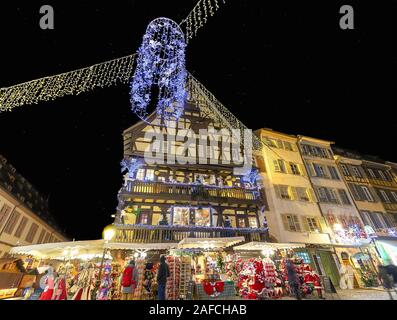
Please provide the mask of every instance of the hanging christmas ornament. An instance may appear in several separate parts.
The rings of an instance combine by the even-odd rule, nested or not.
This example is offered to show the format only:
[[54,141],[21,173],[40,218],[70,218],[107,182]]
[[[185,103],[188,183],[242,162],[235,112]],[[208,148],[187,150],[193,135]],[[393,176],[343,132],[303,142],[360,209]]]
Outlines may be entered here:
[[131,84],[131,97],[132,111],[143,121],[148,122],[149,113],[147,108],[154,98],[152,90],[156,87],[158,91],[157,104],[155,112],[162,121],[167,121],[178,120],[182,113],[186,97],[185,85],[186,81],[187,73],[185,66],[185,51],[186,45],[183,33],[178,24],[167,18],[158,18],[150,23],[143,38],[142,44],[138,52],[137,66]]

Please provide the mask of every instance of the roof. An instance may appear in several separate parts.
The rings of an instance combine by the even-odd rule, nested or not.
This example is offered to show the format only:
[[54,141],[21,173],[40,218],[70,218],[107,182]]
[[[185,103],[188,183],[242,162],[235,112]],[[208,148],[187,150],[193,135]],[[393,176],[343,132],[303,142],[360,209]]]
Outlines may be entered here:
[[61,232],[49,210],[48,200],[41,195],[35,187],[20,174],[16,170],[11,164],[9,164],[6,158],[0,155],[0,188],[2,188],[36,215],[60,233]]

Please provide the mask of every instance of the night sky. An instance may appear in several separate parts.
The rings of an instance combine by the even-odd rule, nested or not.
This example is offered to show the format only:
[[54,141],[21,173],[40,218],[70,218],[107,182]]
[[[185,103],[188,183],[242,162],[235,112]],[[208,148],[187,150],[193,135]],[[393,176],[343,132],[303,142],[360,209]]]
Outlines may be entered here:
[[[392,22],[396,7],[391,1],[342,1],[257,1],[229,0],[188,45],[187,58],[188,69],[232,112],[251,129],[266,127],[293,134],[302,134],[335,141],[337,145],[397,162],[396,147],[396,33],[396,25]],[[30,106],[21,107],[10,113],[0,114],[0,151],[45,197],[49,196],[50,208],[61,229],[65,229],[70,238],[83,239],[98,239],[103,227],[111,222],[117,203],[116,195],[123,181],[119,164],[123,156],[121,132],[138,121],[130,111],[128,86],[119,86]],[[30,1],[2,1],[0,27],[1,33],[0,86],[7,86],[49,75],[72,70],[133,53],[137,50],[147,25],[154,17],[165,16],[181,22],[197,2],[189,0],[150,1],[114,0],[103,3],[96,1]],[[356,16],[354,31],[344,31],[339,28],[339,7],[344,4],[353,4]],[[39,7],[44,4],[53,5],[55,12],[55,30],[44,31],[39,28]]]

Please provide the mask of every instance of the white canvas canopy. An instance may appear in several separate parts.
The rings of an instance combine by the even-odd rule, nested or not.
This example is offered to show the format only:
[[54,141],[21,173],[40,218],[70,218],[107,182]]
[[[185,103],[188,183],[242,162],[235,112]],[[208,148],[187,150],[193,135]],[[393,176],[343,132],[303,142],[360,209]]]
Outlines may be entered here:
[[279,243],[257,242],[251,242],[238,246],[237,246],[232,249],[239,251],[255,251],[272,250],[293,249],[301,248],[305,248],[305,244],[287,243]]
[[102,256],[104,248],[105,240],[92,240],[88,241],[84,241],[62,242],[50,243],[26,246],[15,247],[10,250],[10,254],[23,255],[33,256],[38,259],[52,259],[56,260],[71,259],[88,259]]
[[[37,259],[47,259],[60,260],[77,259],[88,260],[93,258],[102,257],[104,249],[115,250],[169,250],[177,247],[178,243],[108,243],[104,240],[90,240],[88,241],[84,241],[62,242],[41,244],[26,246],[15,247],[11,249],[10,254],[31,256]],[[111,256],[107,254],[104,258],[111,259]]]
[[178,249],[220,249],[229,247],[245,241],[245,237],[229,237],[225,238],[186,238],[179,242]]

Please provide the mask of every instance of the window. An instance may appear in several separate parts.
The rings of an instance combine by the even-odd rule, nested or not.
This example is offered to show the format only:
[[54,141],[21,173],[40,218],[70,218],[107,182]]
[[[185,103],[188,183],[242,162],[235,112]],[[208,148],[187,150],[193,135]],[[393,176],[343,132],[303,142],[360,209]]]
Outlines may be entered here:
[[311,262],[310,255],[306,252],[295,252],[296,255],[306,264],[310,264]]
[[147,213],[140,213],[139,216],[139,224],[144,225],[148,225],[149,223],[149,214]]
[[362,219],[364,223],[364,225],[367,225],[373,228],[373,229],[377,229],[376,228],[373,223],[370,217],[370,214],[368,212],[362,211],[363,212],[359,212]]
[[173,224],[175,225],[179,225],[186,226],[190,224],[190,209],[187,207],[174,207],[173,212]]
[[329,155],[327,150],[323,148],[319,148],[320,150],[321,156],[324,158],[329,158]]
[[319,232],[320,229],[318,225],[317,219],[313,217],[306,217],[308,228],[310,232]]
[[45,230],[43,229],[41,232],[39,237],[37,243],[40,244],[44,241],[43,240],[45,234]]
[[358,178],[362,178],[361,172],[360,171],[358,167],[354,166],[352,167],[353,171],[353,175]]
[[137,171],[136,178],[138,180],[143,181],[145,178],[145,169],[140,169]]
[[[339,203],[338,199],[334,190],[330,189],[326,189],[326,193],[328,191],[329,198],[328,196],[328,198],[329,202],[334,203]],[[350,202],[349,203],[350,205]]]
[[14,235],[14,236],[18,238],[21,237],[22,234],[27,224],[28,220],[28,218],[24,217],[22,217],[21,221]]
[[293,151],[293,148],[291,143],[289,142],[284,141],[284,149],[288,151]]
[[201,226],[210,227],[211,225],[211,221],[210,208],[198,208],[200,209],[195,209],[195,225],[197,226]]
[[248,219],[249,223],[249,227],[252,228],[258,228],[258,222],[256,217],[249,217]]
[[306,168],[306,169],[308,173],[308,175],[312,177],[316,175],[315,174],[313,167],[311,163],[307,163],[305,164]]
[[347,166],[342,164],[341,167],[342,171],[345,177],[346,176],[350,176],[350,173],[347,167]]
[[385,202],[390,203],[390,200],[387,194],[384,190],[380,190],[380,193],[382,197]]
[[5,204],[4,204],[2,208],[1,207],[0,216],[0,226],[1,228],[7,219],[8,217],[8,215],[11,211],[11,207]]
[[289,190],[289,187],[284,185],[280,185],[278,186],[279,190],[280,198],[285,199],[291,200],[289,199],[291,199],[290,194],[288,188]]
[[332,166],[328,166],[329,171],[332,179],[336,180],[340,180],[340,178],[336,168]]
[[346,191],[342,189],[338,190],[339,195],[341,200],[343,204],[347,205],[351,205],[351,203]]
[[283,149],[284,148],[283,143],[281,140],[276,140],[277,146],[279,149]]
[[373,170],[369,168],[367,169],[369,174],[371,177],[371,178],[376,179],[376,176]]
[[49,241],[50,236],[51,236],[50,232],[47,232],[43,240],[43,243],[48,243]]
[[379,176],[380,176],[382,180],[387,180],[385,175],[384,174],[382,170],[378,170]]
[[282,160],[273,160],[274,167],[274,171],[276,172],[280,172],[285,173],[285,168],[284,161]]
[[397,194],[395,192],[391,192],[391,193],[393,197],[395,202],[397,202]]
[[304,188],[296,188],[297,193],[299,200],[309,202],[310,200],[311,202],[310,197],[308,189]]
[[363,186],[361,186],[362,189],[367,201],[372,202],[374,201],[373,197],[371,193],[367,187]]
[[294,232],[300,232],[301,230],[298,217],[299,216],[293,215],[286,214],[288,215],[283,215],[284,223],[286,230]]
[[294,164],[295,163],[290,163],[290,166],[292,174],[296,175],[300,175],[301,174],[299,169],[298,165]]
[[156,172],[152,169],[147,169],[146,172],[146,180],[150,181],[154,181],[155,173]]
[[318,164],[313,164],[313,166],[317,176],[320,177],[326,177],[326,173],[325,172],[324,167]]
[[326,189],[322,187],[318,188],[317,189],[318,195],[320,202],[328,202],[328,198],[327,196]]
[[31,243],[32,243],[34,238],[36,234],[38,229],[38,225],[36,223],[32,223],[32,224],[29,230],[25,240]]
[[13,211],[4,229],[4,232],[10,235],[13,233],[15,226],[17,223],[19,219],[20,215],[20,213],[16,211]]
[[245,219],[243,218],[237,218],[237,227],[240,228],[245,228],[246,226]]

